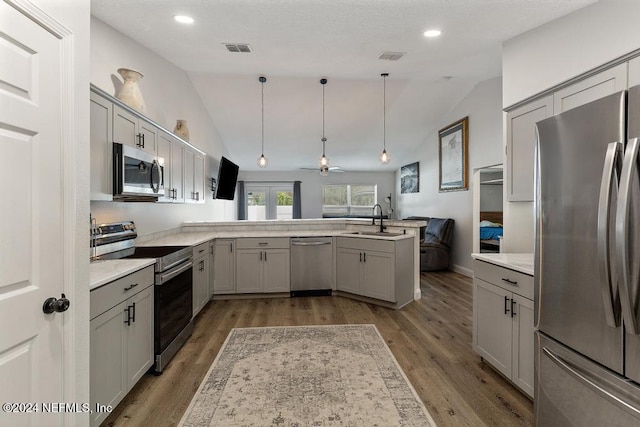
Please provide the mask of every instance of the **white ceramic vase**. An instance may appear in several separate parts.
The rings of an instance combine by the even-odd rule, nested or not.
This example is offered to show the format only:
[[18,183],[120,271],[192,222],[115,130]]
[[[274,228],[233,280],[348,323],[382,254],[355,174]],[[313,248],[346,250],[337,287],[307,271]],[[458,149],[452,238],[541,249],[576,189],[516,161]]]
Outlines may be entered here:
[[174,129],[174,134],[175,134],[180,137],[185,141],[189,141],[189,130],[187,126],[187,122],[186,120],[178,119],[176,125]]
[[142,94],[138,85],[138,81],[144,76],[141,72],[135,70],[124,68],[120,68],[116,71],[124,78],[124,83],[116,97],[130,107],[142,113],[145,111],[145,103]]

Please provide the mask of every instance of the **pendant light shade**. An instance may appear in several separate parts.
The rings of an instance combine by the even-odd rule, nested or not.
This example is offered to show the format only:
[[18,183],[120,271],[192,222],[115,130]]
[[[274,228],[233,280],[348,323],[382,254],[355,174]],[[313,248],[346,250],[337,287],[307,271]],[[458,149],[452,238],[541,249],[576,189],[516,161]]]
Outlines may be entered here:
[[322,156],[319,160],[320,170],[321,175],[325,177],[328,173],[329,165],[329,160],[325,154],[325,147],[327,139],[326,139],[324,130],[325,126],[325,103],[324,88],[328,80],[324,78],[319,81],[322,85],[322,139],[321,137],[322,145]]
[[259,82],[261,83],[262,101],[262,133],[261,156],[258,158],[257,163],[260,168],[266,168],[268,164],[268,159],[264,155],[264,83],[266,82],[266,78],[263,76],[259,77]]
[[382,164],[387,164],[390,162],[391,158],[386,149],[386,79],[389,74],[387,73],[380,74],[383,78],[383,138],[383,150],[378,157]]

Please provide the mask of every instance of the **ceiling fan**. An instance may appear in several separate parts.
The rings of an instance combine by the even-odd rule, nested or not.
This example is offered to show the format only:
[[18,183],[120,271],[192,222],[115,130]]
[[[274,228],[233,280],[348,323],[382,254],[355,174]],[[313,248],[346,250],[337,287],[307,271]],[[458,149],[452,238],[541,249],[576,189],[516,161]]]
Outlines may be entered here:
[[302,167],[299,169],[303,170],[316,171],[323,175],[327,175],[329,173],[327,172],[338,173],[342,173],[347,172],[339,166],[320,166],[318,167],[312,167],[314,168],[306,167]]

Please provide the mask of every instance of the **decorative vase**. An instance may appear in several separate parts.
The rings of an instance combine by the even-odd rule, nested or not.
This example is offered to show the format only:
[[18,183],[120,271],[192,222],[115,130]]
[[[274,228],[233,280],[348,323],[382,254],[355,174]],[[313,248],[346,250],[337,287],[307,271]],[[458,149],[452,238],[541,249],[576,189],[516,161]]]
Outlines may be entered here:
[[177,122],[173,132],[178,136],[185,140],[185,141],[189,141],[189,130],[187,126],[187,120],[183,120],[179,119],[181,120],[177,120]]
[[145,111],[145,103],[138,85],[138,81],[144,76],[141,72],[135,70],[124,68],[120,68],[116,71],[123,77],[124,83],[116,97],[124,103],[134,109],[142,113]]

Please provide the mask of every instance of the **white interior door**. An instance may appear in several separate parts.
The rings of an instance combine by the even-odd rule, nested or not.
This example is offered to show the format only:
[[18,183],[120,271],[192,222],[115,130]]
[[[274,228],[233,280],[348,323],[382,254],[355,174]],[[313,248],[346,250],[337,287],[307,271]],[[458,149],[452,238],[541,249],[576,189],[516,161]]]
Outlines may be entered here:
[[[63,290],[63,204],[62,147],[65,137],[62,130],[61,40],[35,22],[5,3],[0,1],[0,150],[2,161],[0,176],[3,188],[0,224],[0,402],[40,403],[45,402],[63,402],[63,313],[43,314],[43,303],[47,297],[60,297]],[[30,425],[62,425],[62,414],[42,414],[42,407],[38,413],[0,413],[0,424],[13,426]]]

